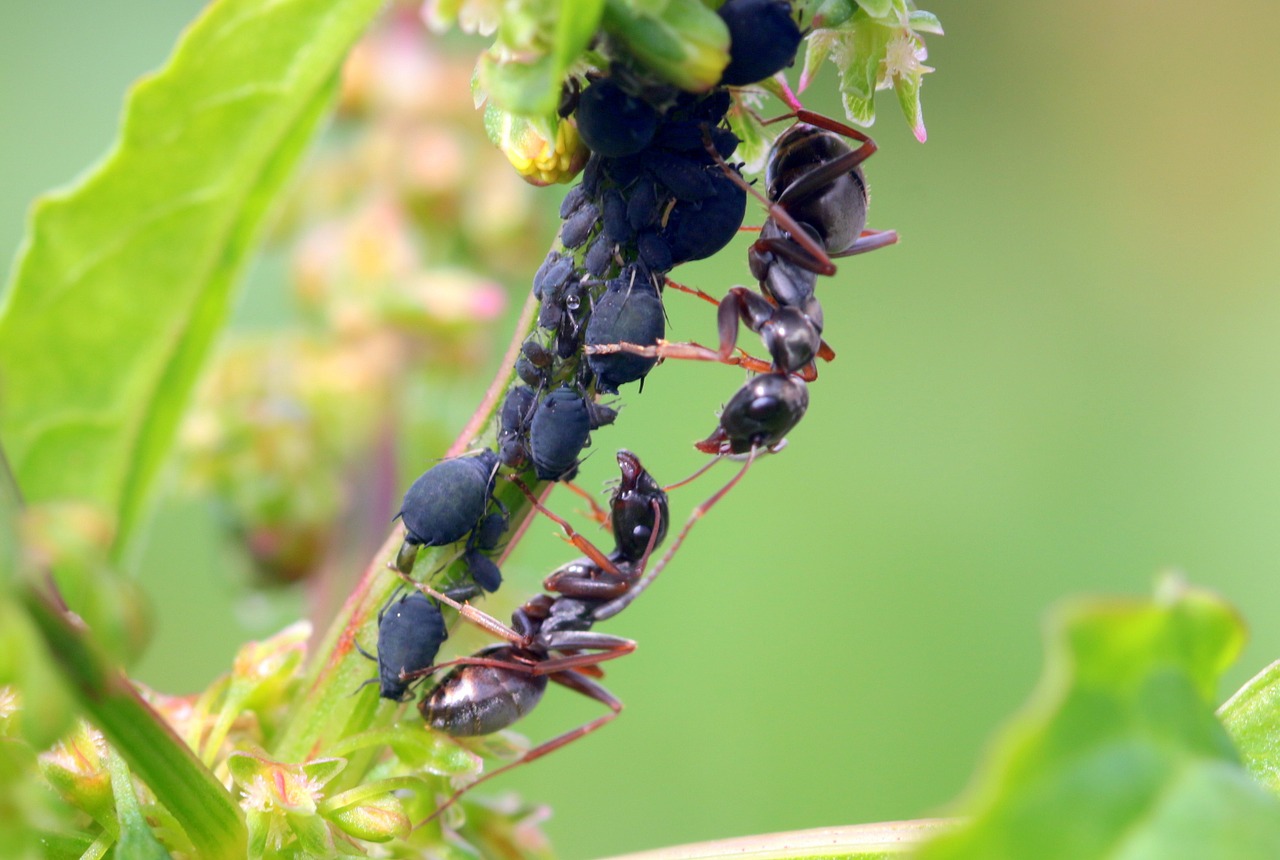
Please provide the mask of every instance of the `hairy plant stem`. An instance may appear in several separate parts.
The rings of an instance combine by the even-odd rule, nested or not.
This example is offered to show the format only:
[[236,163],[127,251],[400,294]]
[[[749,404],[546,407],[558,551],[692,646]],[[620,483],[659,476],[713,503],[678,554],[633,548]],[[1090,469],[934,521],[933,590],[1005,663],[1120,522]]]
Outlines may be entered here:
[[[278,760],[298,762],[329,754],[329,750],[343,739],[377,726],[389,725],[400,711],[369,692],[351,695],[374,672],[370,664],[353,646],[358,641],[368,650],[377,640],[377,614],[402,582],[388,567],[404,538],[404,529],[398,523],[366,566],[364,574],[317,647],[289,723],[272,753]],[[538,301],[530,294],[500,367],[475,413],[445,455],[450,458],[481,444],[492,444],[496,436],[496,421],[503,395],[514,379],[514,364],[522,343],[533,329]],[[494,492],[511,513],[511,535],[507,552],[516,544],[533,509],[527,498],[509,482],[500,480]],[[421,576],[451,561],[457,552],[452,546],[428,548],[420,553],[415,568]],[[351,767],[343,775],[343,781],[357,781],[361,767]],[[543,485],[534,483],[535,494]]]

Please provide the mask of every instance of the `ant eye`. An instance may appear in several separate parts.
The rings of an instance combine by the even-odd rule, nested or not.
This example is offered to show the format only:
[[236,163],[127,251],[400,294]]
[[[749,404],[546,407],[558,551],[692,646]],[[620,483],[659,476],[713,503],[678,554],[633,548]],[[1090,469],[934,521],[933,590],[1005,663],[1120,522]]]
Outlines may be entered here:
[[729,86],[741,86],[751,84],[771,76],[792,64],[802,38],[801,31],[791,16],[791,4],[785,0],[728,0],[718,11],[730,33],[730,61],[722,75],[721,84]]

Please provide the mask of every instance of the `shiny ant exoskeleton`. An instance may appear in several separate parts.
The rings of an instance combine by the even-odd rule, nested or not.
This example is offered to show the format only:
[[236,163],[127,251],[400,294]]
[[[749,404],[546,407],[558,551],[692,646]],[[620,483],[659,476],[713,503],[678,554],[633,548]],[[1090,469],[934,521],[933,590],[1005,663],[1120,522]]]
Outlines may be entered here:
[[515,610],[510,625],[434,589],[402,578],[429,598],[456,609],[462,617],[504,641],[470,655],[400,676],[405,683],[448,669],[443,679],[419,702],[419,710],[430,727],[456,737],[490,734],[508,727],[536,707],[550,681],[573,690],[604,705],[609,712],[530,749],[518,759],[492,771],[452,795],[430,816],[435,818],[473,787],[513,768],[534,761],[602,727],[620,714],[623,704],[596,680],[601,676],[598,665],[633,652],[635,641],[591,630],[595,623],[615,616],[648,587],[673,557],[694,524],[739,481],[747,466],[692,513],[671,547],[653,567],[647,570],[649,558],[667,534],[668,510],[666,493],[630,452],[618,451],[621,480],[611,498],[610,517],[616,549],[608,555],[594,546],[562,519],[549,511],[529,493],[535,507],[561,525],[570,541],[586,555],[563,566],[543,580],[545,590]]
[[[670,287],[696,295],[718,306],[719,348],[714,350],[695,343],[663,342],[653,346],[624,343],[587,346],[588,356],[622,352],[654,358],[676,358],[737,364],[755,372],[771,371],[798,374],[808,381],[816,378],[815,357],[831,360],[835,354],[822,339],[823,317],[815,292],[817,276],[835,274],[833,259],[855,255],[896,243],[897,232],[866,230],[868,191],[861,164],[877,150],[874,141],[862,132],[809,111],[798,110],[792,115],[799,120],[774,142],[766,170],[767,205],[770,213],[748,253],[749,266],[760,287],[759,293],[737,285],[720,301],[705,293],[668,280]],[[772,360],[767,362],[736,352],[739,322],[760,335]],[[855,150],[844,141],[846,137],[862,143]]]

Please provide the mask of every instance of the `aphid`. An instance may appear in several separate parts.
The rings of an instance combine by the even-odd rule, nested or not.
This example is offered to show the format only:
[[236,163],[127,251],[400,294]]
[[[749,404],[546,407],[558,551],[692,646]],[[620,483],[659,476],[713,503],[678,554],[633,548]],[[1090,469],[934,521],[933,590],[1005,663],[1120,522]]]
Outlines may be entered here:
[[[669,247],[673,263],[678,264],[708,258],[722,249],[734,238],[742,224],[746,210],[746,191],[720,170],[707,169],[704,173],[710,192],[697,200],[680,199],[672,207],[660,234]],[[736,175],[737,167],[729,167]]]
[[589,200],[580,205],[570,216],[563,221],[560,232],[560,240],[566,249],[575,249],[584,244],[599,223],[601,214],[598,206]]
[[617,412],[608,407],[586,400],[580,392],[566,384],[546,394],[536,407],[530,424],[529,453],[539,480],[571,480],[577,471],[579,453],[589,444],[590,432],[613,422]]
[[[617,278],[610,281],[603,296],[596,301],[593,313],[586,326],[585,341],[587,345],[625,342],[643,345],[656,345],[665,335],[665,314],[657,289],[649,278],[634,267],[629,267]],[[626,353],[587,355],[588,365],[595,374],[597,390],[606,393],[617,393],[618,386],[645,378],[658,359]]]
[[378,682],[380,697],[402,702],[409,697],[409,690],[417,673],[431,666],[441,646],[448,636],[447,628],[438,604],[419,591],[408,591],[395,600],[395,596],[378,612],[378,634],[377,657],[356,644],[359,653],[378,663],[378,677],[365,683]]
[[544,386],[548,373],[554,364],[554,354],[536,340],[527,340],[522,346],[521,355],[517,358],[515,369],[517,375],[527,386],[536,387]]
[[525,384],[511,389],[504,401],[499,414],[499,430],[497,439],[499,458],[503,465],[513,468],[521,468],[528,460],[528,439],[530,424],[537,401],[534,389]]
[[603,157],[614,158],[637,154],[648,145],[658,126],[660,118],[656,110],[644,100],[628,93],[612,78],[600,78],[581,92],[575,114],[579,133],[582,139],[592,151]]
[[487,515],[471,534],[461,559],[468,577],[480,590],[491,593],[497,590],[502,582],[502,574],[498,564],[488,557],[487,552],[497,549],[508,526],[508,518],[505,510]]
[[745,86],[771,76],[792,64],[803,35],[791,15],[791,4],[785,0],[728,0],[717,10],[730,32],[730,61],[722,73],[721,84],[727,86]]
[[417,479],[406,492],[400,512],[396,515],[404,525],[407,534],[396,560],[397,567],[406,573],[412,570],[418,548],[452,544],[470,536],[487,516],[500,459],[494,451],[484,450],[477,454],[452,458],[438,463]]
[[539,300],[547,301],[559,296],[564,287],[568,283],[574,272],[574,262],[571,256],[562,255],[555,251],[550,251],[535,275],[533,281],[533,292]]

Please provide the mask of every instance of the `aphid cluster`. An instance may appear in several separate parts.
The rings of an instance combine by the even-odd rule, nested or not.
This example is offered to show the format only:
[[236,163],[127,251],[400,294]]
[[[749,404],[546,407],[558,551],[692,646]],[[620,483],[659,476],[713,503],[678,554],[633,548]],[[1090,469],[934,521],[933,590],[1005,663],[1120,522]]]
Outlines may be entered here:
[[[835,354],[822,338],[823,314],[815,293],[818,276],[835,274],[833,259],[862,253],[897,242],[896,232],[866,230],[868,191],[860,165],[877,150],[874,142],[860,131],[801,109],[794,113],[798,121],[777,138],[771,150],[765,175],[769,215],[748,252],[749,266],[761,292],[735,285],[720,302],[702,291],[679,287],[717,305],[719,344],[717,351],[691,343],[587,345],[588,355],[614,354],[716,361],[743,366],[761,374],[748,380],[726,405],[714,432],[696,445],[700,450],[720,456],[777,449],[808,408],[806,381],[817,378],[815,359],[831,360]],[[766,361],[735,353],[739,323],[760,335],[771,360]],[[847,137],[861,143],[856,149],[844,142]]]
[[[633,641],[593,631],[594,625],[622,611],[654,581],[699,518],[735,485],[760,452],[776,450],[808,407],[807,381],[816,378],[815,359],[835,357],[822,338],[822,310],[814,294],[817,276],[835,273],[831,259],[890,244],[897,235],[865,231],[867,194],[860,166],[876,146],[860,132],[807,112],[776,140],[766,174],[768,217],[748,255],[760,291],[735,286],[722,301],[667,280],[672,267],[719,252],[740,229],[751,189],[731,160],[739,142],[725,122],[733,97],[723,86],[695,95],[655,81],[617,55],[607,74],[591,75],[563,106],[593,151],[580,183],[564,199],[559,242],[532,279],[540,304],[537,331],[524,343],[514,370],[520,381],[508,391],[500,409],[495,448],[441,462],[421,476],[407,492],[400,514],[407,534],[395,566],[415,590],[380,613],[378,657],[381,696],[402,702],[417,679],[439,678],[418,705],[429,726],[456,736],[488,734],[510,725],[538,704],[549,680],[599,701],[609,713],[540,745],[484,779],[547,754],[615,718],[622,704],[598,683],[598,664],[631,653]],[[542,505],[526,481],[571,481],[593,431],[614,422],[618,412],[595,399],[645,377],[662,358],[710,360],[739,365],[754,374],[726,405],[714,432],[696,446],[719,457],[746,454],[746,462],[730,481],[695,510],[660,561],[648,564],[669,529],[667,495],[631,452],[619,451],[620,482],[600,519],[610,524],[615,548],[604,553]],[[543,592],[520,605],[508,626],[464,601],[499,586],[502,575],[491,557],[508,526],[507,511],[494,496],[498,480],[516,484],[534,507],[555,521],[583,555],[545,578]],[[786,0],[730,0],[719,9],[734,39],[723,85],[744,85],[772,75],[791,63],[802,36]],[[719,348],[666,342],[662,290],[669,285],[717,304]],[[442,592],[408,579],[418,548],[460,543],[465,579]],[[468,657],[433,663],[444,638],[443,605],[502,640]],[[739,323],[761,335],[770,359],[753,358],[736,350]]]

